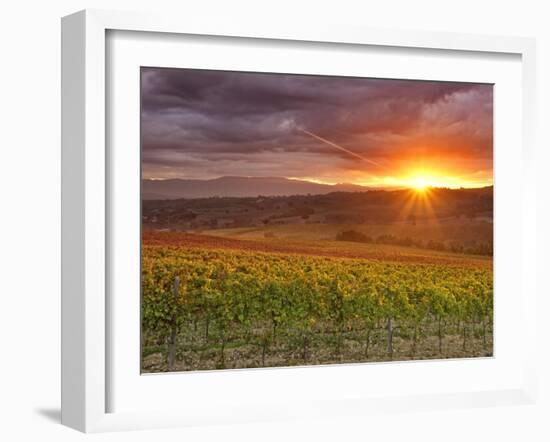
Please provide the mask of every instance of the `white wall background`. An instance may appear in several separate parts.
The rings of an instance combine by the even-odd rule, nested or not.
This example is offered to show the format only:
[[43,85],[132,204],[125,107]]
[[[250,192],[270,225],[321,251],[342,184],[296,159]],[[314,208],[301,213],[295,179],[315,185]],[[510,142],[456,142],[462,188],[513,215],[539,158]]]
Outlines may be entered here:
[[[550,335],[545,320],[550,304],[544,295],[550,295],[549,284],[542,278],[549,261],[544,252],[550,248],[546,226],[550,226],[548,177],[550,137],[545,129],[550,122],[550,34],[548,2],[532,0],[509,2],[493,0],[395,0],[391,1],[341,0],[327,2],[302,0],[228,1],[60,0],[52,1],[21,0],[3,4],[0,15],[0,293],[2,300],[0,310],[0,439],[9,441],[45,439],[63,441],[82,440],[87,437],[103,441],[191,440],[196,441],[234,440],[245,441],[380,439],[386,440],[459,441],[470,440],[527,441],[550,440],[550,431],[547,422],[550,411]],[[60,17],[83,8],[168,11],[172,13],[226,16],[229,21],[232,16],[275,21],[296,20],[345,23],[378,27],[535,36],[538,44],[538,136],[539,264],[540,320],[540,398],[537,406],[531,406],[371,416],[361,421],[341,419],[321,422],[294,422],[180,430],[167,430],[85,436],[59,425],[60,387],[60,110]]]

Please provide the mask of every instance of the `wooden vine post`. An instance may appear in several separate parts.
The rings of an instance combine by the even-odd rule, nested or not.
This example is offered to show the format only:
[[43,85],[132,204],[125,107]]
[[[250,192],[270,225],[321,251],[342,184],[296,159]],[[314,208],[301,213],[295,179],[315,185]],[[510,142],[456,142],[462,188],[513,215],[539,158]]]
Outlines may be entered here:
[[[177,317],[175,311],[171,320],[171,326],[170,333],[168,341],[168,368],[171,372],[174,368],[176,353],[177,329]],[[178,302],[179,294],[180,281],[180,277],[176,276],[174,280],[173,291],[173,298],[176,303]]]

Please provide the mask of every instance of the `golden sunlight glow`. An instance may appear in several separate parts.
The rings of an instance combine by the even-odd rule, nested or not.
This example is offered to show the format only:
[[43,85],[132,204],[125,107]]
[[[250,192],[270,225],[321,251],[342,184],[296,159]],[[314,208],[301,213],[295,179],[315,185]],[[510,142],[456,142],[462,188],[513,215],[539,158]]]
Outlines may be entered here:
[[462,188],[477,188],[492,185],[492,177],[465,176],[448,171],[438,170],[430,168],[413,168],[394,175],[382,175],[376,176],[370,175],[366,175],[362,172],[354,175],[331,177],[331,179],[324,179],[324,177],[312,177],[308,176],[294,177],[288,177],[289,179],[304,180],[314,183],[332,185],[344,183],[348,183],[373,188],[392,189],[412,189],[418,194],[428,194],[430,189],[434,188],[449,188],[453,189]]
[[411,182],[411,187],[418,191],[422,192],[426,190],[426,189],[429,185],[428,181],[425,178],[421,177],[415,177]]
[[403,187],[413,189],[424,194],[430,188],[465,188],[482,187],[488,185],[492,185],[492,180],[479,180],[468,177],[459,176],[446,172],[430,169],[417,169],[404,174],[400,177],[388,177],[387,184],[397,187]]

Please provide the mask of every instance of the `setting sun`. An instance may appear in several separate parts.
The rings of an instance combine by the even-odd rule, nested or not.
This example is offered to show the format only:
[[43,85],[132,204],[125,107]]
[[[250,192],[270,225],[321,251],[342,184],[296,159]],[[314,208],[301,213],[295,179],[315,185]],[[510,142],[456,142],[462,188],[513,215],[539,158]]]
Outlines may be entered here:
[[422,177],[418,177],[414,179],[413,179],[411,183],[411,185],[415,190],[424,192],[429,185],[428,181],[424,178]]
[[406,175],[400,179],[396,179],[394,184],[409,188],[421,193],[427,192],[431,188],[467,188],[482,187],[490,183],[471,181],[459,176],[452,175],[448,172],[440,170],[421,170],[419,171],[415,171]]

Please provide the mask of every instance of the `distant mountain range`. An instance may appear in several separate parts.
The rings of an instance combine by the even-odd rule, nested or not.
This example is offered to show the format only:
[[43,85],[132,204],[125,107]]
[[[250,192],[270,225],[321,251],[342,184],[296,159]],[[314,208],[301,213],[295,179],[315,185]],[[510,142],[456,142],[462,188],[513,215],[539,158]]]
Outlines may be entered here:
[[316,183],[308,181],[291,179],[280,177],[249,177],[226,176],[208,180],[186,179],[177,179],[155,180],[148,179],[142,180],[142,200],[154,200],[188,198],[229,197],[283,196],[315,194],[325,194],[333,192],[363,192],[371,189],[363,186],[351,184],[337,184],[333,185]]

